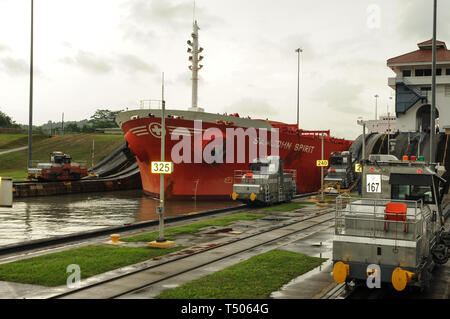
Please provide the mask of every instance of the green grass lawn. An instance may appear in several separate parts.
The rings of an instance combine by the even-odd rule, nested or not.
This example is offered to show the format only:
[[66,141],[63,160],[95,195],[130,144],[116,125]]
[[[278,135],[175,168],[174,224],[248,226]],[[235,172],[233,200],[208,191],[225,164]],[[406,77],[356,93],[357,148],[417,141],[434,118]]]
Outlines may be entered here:
[[268,207],[267,207],[262,210],[267,211],[280,211],[284,212],[289,211],[300,209],[306,207],[306,205],[310,205],[310,202],[289,202],[291,203],[286,203],[279,205]]
[[[0,133],[0,151],[2,151],[28,145],[28,135],[26,134],[10,134]],[[33,138],[33,143],[36,143],[47,138],[47,135],[35,134],[31,137]]]
[[[61,151],[69,154],[74,161],[79,161],[82,166],[87,167],[91,167],[91,156],[92,140],[95,140],[95,150],[94,165],[106,156],[113,150],[126,141],[122,135],[94,134],[69,134],[71,135],[58,136],[51,138],[46,137],[42,138],[37,138],[33,145],[33,161],[49,162],[49,154],[54,151]],[[24,179],[26,175],[27,159],[27,149],[21,151],[0,155],[0,176],[8,177],[12,177],[16,180]],[[2,137],[4,138],[6,142],[6,137]]]
[[140,262],[186,248],[181,246],[166,249],[162,249],[143,247],[125,247],[103,246],[87,246],[74,249],[31,258],[0,265],[0,280],[47,286],[54,286],[65,285],[68,277],[71,274],[66,272],[68,265],[75,264],[80,267],[81,274],[81,278],[87,278],[104,272]]
[[[155,249],[144,247],[130,247],[88,246],[70,250],[22,260],[6,264],[0,265],[0,280],[42,285],[47,286],[56,286],[65,284],[68,276],[66,269],[68,265],[73,264],[79,265],[81,270],[81,278],[85,278],[114,269],[139,262],[185,248],[180,246],[167,249]],[[202,222],[166,229],[165,233],[166,237],[174,236],[178,234],[193,233],[198,232],[201,228],[209,226],[227,226],[238,220],[254,220],[265,216],[264,214],[246,213],[241,213],[233,215]],[[125,242],[148,242],[154,240],[159,237],[159,232],[156,231],[119,239]]]
[[326,259],[313,257],[293,252],[281,250],[274,250],[251,258],[245,261],[199,279],[192,281],[170,290],[165,291],[156,297],[162,299],[264,299],[269,298],[271,293],[278,290],[285,284],[297,277],[322,264]]
[[[231,225],[234,222],[240,220],[253,220],[261,218],[265,216],[265,214],[249,213],[240,213],[229,216],[223,217],[201,222],[189,224],[187,225],[169,228],[165,230],[165,235],[168,239],[173,240],[173,236],[180,234],[184,234],[195,233],[199,232],[202,228],[210,226],[220,226],[222,227]],[[158,231],[153,232],[140,234],[133,236],[122,238],[119,240],[126,242],[149,242],[154,240],[160,236]]]

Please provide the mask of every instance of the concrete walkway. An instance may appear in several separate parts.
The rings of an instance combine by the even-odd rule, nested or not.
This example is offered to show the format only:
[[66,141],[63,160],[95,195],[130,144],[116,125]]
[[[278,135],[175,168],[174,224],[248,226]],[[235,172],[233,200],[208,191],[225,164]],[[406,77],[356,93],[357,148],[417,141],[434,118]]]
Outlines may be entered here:
[[1,155],[5,154],[19,151],[24,150],[28,148],[28,146],[24,146],[22,147],[16,148],[4,151],[1,151],[0,154]]

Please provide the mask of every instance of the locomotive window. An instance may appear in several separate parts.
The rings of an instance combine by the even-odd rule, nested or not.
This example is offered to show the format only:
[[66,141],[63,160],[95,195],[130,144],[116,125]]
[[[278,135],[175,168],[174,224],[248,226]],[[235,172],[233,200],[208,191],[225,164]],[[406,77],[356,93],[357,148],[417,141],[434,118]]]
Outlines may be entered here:
[[341,157],[332,157],[330,160],[331,164],[334,165],[338,165],[343,163],[343,158]]
[[392,184],[391,191],[392,199],[405,200],[412,200],[416,201],[421,199],[424,203],[433,204],[434,202],[431,188],[430,186],[408,185],[402,185]]

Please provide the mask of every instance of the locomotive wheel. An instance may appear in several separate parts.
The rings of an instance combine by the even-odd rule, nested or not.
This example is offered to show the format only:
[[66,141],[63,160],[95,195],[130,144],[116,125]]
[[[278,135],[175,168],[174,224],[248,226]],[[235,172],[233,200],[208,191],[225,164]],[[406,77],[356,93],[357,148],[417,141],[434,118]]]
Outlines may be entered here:
[[442,265],[448,262],[450,255],[448,252],[448,248],[443,244],[438,244],[432,251],[433,261],[437,263],[438,264]]

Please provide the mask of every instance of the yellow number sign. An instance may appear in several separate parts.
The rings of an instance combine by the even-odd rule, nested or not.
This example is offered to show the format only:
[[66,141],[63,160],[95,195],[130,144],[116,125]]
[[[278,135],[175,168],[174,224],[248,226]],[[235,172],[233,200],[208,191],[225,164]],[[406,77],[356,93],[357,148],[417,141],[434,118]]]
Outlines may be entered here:
[[362,165],[358,163],[356,163],[355,166],[355,172],[360,173],[362,172]]
[[168,162],[152,161],[151,164],[151,173],[158,174],[171,174],[173,171],[173,162]]
[[324,167],[328,166],[328,160],[317,160],[316,162],[316,166],[320,167]]

